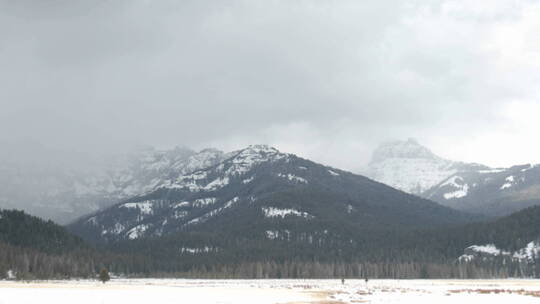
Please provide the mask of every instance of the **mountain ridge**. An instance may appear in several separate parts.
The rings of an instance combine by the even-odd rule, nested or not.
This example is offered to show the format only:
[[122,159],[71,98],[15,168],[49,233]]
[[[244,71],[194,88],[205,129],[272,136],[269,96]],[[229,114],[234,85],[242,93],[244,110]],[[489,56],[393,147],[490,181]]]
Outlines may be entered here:
[[454,174],[439,184],[423,193],[423,196],[429,199],[434,200],[446,206],[465,211],[470,212],[482,213],[494,217],[507,215],[513,212],[532,206],[540,204],[540,165],[526,164],[503,168],[482,171],[460,172]]
[[121,200],[149,191],[165,180],[211,165],[227,157],[227,154],[216,149],[204,149],[198,152],[182,147],[177,147],[170,150],[156,150],[152,148],[139,149],[131,153],[119,155],[99,161],[90,168],[69,170],[59,167],[53,167],[34,165],[26,167],[15,164],[0,164],[1,169],[0,180],[5,190],[0,194],[0,207],[7,208],[23,208],[33,214],[65,224],[81,216],[112,205]]
[[[144,195],[134,197],[84,218],[69,226],[72,231],[91,240],[100,240],[136,239],[140,237],[159,236],[182,231],[197,231],[211,226],[222,231],[229,227],[216,225],[227,215],[237,219],[238,223],[249,225],[249,220],[258,219],[264,222],[273,218],[296,218],[302,225],[311,226],[310,221],[339,221],[340,217],[349,218],[353,226],[369,225],[381,227],[418,227],[422,225],[437,225],[467,222],[467,216],[427,200],[405,193],[362,176],[313,162],[265,145],[254,145],[238,151],[222,162],[167,181]],[[264,237],[265,231],[259,231],[259,237]],[[245,214],[246,218],[238,218],[238,214]],[[355,219],[362,221],[354,224]]]

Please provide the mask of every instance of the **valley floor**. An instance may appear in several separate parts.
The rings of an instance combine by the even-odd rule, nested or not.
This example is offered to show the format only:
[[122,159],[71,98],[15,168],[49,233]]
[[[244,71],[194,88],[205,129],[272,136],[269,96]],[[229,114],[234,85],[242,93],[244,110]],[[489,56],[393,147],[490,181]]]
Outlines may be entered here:
[[150,303],[163,304],[171,303],[222,304],[242,304],[246,303],[269,304],[279,303],[298,304],[304,303],[329,304],[356,303],[412,303],[416,304],[429,303],[540,303],[540,281],[534,280],[370,280],[367,285],[363,280],[346,280],[343,286],[339,280],[199,280],[167,279],[116,279],[105,284],[94,281],[50,281],[28,282],[0,281],[0,304],[11,303],[53,303],[57,304],[70,303],[115,303],[146,304]]

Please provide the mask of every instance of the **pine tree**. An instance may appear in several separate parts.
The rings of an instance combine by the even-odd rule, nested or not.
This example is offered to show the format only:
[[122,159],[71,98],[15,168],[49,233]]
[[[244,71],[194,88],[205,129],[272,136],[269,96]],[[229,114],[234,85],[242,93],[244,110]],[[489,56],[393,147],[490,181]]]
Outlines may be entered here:
[[101,283],[104,283],[110,280],[110,277],[107,269],[105,268],[104,268],[100,271],[99,276],[99,280],[103,282]]

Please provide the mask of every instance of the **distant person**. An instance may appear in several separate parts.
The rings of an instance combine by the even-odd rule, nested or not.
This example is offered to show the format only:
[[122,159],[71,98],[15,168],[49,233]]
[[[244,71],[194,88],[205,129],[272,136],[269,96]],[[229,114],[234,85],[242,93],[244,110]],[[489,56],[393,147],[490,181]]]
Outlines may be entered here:
[[343,286],[345,282],[345,279],[343,278],[341,280]]
[[366,286],[368,282],[368,277],[366,275],[365,280]]

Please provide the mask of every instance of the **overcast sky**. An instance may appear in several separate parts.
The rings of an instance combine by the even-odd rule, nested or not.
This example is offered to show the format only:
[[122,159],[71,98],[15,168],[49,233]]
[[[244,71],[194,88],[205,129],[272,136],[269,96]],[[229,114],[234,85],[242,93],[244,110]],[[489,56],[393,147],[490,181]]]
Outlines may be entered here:
[[540,161],[540,5],[532,1],[387,1],[383,0],[341,1],[146,1],[0,0],[0,146],[18,149],[38,145],[61,150],[85,152],[119,151],[138,145],[151,145],[164,148],[183,145],[198,149],[210,146],[229,150],[253,143],[267,143],[286,151],[349,170],[357,170],[366,164],[374,147],[383,141],[413,137],[443,157],[498,166]]

